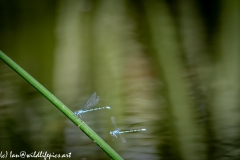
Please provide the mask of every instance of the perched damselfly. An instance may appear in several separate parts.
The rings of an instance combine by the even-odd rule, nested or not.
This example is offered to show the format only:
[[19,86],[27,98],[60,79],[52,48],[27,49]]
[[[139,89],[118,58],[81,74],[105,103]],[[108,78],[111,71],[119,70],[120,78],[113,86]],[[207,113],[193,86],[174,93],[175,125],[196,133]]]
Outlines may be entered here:
[[117,127],[116,122],[114,117],[111,117],[111,121],[115,128],[115,130],[114,131],[110,131],[110,135],[115,138],[117,138],[117,136],[118,134],[124,144],[126,141],[126,139],[120,134],[127,133],[138,132],[142,131],[146,131],[146,129],[142,128],[144,129],[139,129],[125,130],[121,130]]
[[89,109],[94,106],[99,102],[100,98],[100,97],[96,95],[96,92],[94,92],[89,99],[82,109],[74,112],[75,114],[76,115],[80,118],[82,118],[81,115],[83,113],[89,112],[97,110],[106,109],[112,109],[108,106],[97,108],[95,108]]

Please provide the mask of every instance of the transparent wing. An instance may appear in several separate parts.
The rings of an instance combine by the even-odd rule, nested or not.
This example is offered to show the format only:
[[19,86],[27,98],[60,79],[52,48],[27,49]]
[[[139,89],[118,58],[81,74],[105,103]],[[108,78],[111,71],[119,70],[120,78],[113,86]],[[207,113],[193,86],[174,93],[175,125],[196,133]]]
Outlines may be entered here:
[[100,99],[100,97],[96,95],[96,92],[94,92],[89,99],[82,109],[83,110],[85,110],[96,105],[99,101]]
[[122,142],[125,143],[126,141],[126,140],[120,133],[119,135],[120,137]]
[[118,130],[115,119],[114,117],[111,117],[111,121],[115,128],[116,129]]
[[126,127],[126,129],[131,130],[129,129],[142,128],[143,125],[147,125],[146,124],[145,122],[136,122],[138,123],[131,124]]

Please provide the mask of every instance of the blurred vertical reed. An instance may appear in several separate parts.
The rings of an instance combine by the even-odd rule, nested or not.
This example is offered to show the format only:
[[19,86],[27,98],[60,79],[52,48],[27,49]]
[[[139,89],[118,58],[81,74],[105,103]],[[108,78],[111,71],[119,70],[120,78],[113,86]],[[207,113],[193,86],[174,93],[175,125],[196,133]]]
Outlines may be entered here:
[[179,153],[178,155],[180,159],[191,160],[201,160],[205,159],[205,155],[201,154],[204,150],[201,143],[198,142],[198,139],[202,136],[201,129],[198,128],[196,120],[196,116],[194,115],[193,104],[191,100],[188,95],[188,86],[186,80],[184,77],[185,73],[185,69],[181,57],[182,52],[178,40],[177,34],[176,25],[169,8],[167,4],[163,1],[145,1],[145,5],[146,15],[149,25],[150,35],[153,47],[155,51],[156,55],[156,60],[160,67],[161,65],[161,73],[159,73],[163,77],[165,84],[165,95],[167,100],[168,110],[168,114],[172,116],[167,120],[171,121],[171,131],[174,135],[172,138],[171,142],[173,146],[170,148],[175,148],[174,152]]
[[240,153],[239,148],[239,136],[240,130],[239,126],[240,122],[240,112],[239,107],[240,103],[239,99],[240,93],[240,88],[239,84],[240,80],[240,27],[240,0],[233,0],[231,1],[221,1],[221,9],[222,11],[219,18],[220,22],[218,29],[217,35],[215,35],[215,48],[216,54],[212,81],[211,82],[211,100],[211,111],[212,117],[213,129],[215,133],[215,139],[217,143],[217,150],[216,155],[220,155],[229,154],[228,152],[233,151],[231,156],[238,157]]

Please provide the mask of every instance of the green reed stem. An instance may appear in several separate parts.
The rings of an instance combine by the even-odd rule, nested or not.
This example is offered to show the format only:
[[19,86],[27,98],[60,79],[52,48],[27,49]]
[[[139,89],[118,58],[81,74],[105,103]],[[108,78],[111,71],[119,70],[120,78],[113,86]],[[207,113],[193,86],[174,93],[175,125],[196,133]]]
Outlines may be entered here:
[[45,97],[54,105],[64,114],[77,126],[91,139],[106,153],[113,159],[116,160],[122,160],[123,158],[118,155],[111,147],[94,132],[89,126],[85,124],[82,120],[75,116],[75,114],[66,106],[51,93],[43,86],[36,80],[23,69],[11,59],[1,51],[0,52],[0,58],[9,66],[14,70],[29,83],[35,88]]

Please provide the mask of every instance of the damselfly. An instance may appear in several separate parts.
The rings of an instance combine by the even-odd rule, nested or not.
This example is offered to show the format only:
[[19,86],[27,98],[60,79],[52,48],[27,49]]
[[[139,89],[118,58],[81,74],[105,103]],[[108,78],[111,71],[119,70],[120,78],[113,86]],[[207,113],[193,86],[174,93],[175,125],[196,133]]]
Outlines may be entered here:
[[125,130],[121,130],[117,127],[116,122],[114,117],[111,117],[111,121],[115,128],[115,130],[114,131],[110,131],[110,135],[115,138],[117,138],[117,135],[119,135],[123,143],[127,142],[126,141],[126,139],[120,134],[127,133],[138,132],[142,131],[146,131],[146,129],[142,128],[144,129],[139,129]]
[[100,97],[96,95],[96,92],[94,92],[91,96],[87,102],[81,110],[73,112],[76,113],[74,114],[81,118],[81,114],[84,113],[93,111],[97,110],[106,109],[112,109],[108,106],[98,108],[88,109],[94,106],[99,102],[100,98]]

